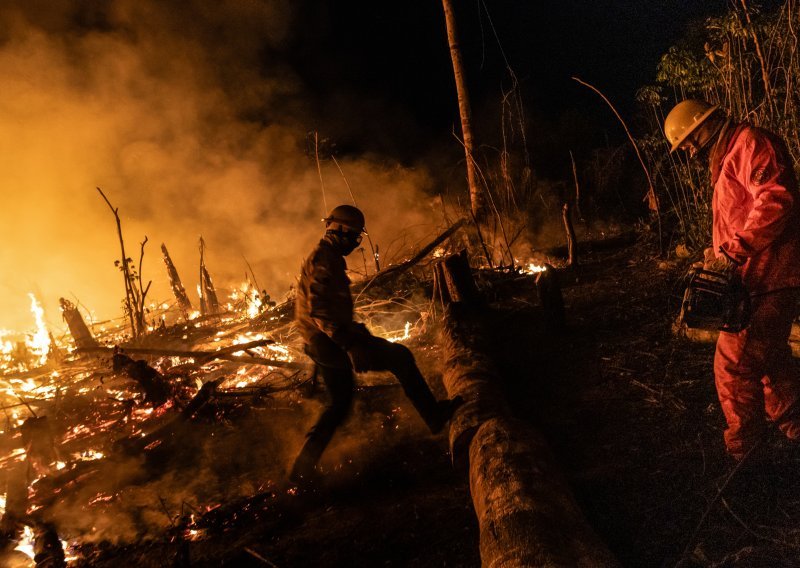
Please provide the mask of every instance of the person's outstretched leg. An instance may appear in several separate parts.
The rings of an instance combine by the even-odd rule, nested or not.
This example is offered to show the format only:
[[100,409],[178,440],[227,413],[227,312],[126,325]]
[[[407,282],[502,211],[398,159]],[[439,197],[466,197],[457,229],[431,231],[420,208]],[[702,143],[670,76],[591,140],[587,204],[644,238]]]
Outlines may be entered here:
[[432,433],[438,433],[452,416],[454,411],[463,402],[460,398],[452,400],[437,401],[430,389],[424,377],[417,366],[413,355],[409,349],[399,343],[393,343],[381,338],[369,336],[366,343],[372,354],[370,358],[370,370],[387,370],[393,373],[401,384],[404,392]]

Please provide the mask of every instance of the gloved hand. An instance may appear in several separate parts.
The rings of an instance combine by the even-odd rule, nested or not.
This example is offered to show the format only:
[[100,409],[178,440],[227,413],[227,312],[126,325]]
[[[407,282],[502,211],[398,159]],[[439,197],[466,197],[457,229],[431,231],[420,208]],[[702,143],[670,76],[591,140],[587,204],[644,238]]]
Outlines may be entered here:
[[372,351],[365,340],[365,336],[357,337],[355,339],[350,345],[347,350],[348,355],[350,358],[353,368],[355,372],[364,372],[370,370],[372,367]]

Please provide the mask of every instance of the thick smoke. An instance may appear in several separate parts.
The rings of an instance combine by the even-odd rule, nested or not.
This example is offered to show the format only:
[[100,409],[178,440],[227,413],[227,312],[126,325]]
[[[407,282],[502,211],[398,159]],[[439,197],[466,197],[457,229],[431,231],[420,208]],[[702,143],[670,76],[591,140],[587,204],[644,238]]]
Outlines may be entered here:
[[[0,99],[0,171],[4,202],[0,212],[0,264],[0,328],[28,329],[32,326],[26,293],[33,290],[41,297],[51,325],[60,326],[57,297],[77,298],[101,319],[121,316],[122,278],[112,263],[120,256],[113,215],[94,187],[101,187],[121,213],[128,255],[138,260],[140,243],[147,235],[143,274],[154,282],[149,298],[161,301],[171,299],[158,245],[166,243],[191,296],[195,294],[199,235],[207,240],[207,264],[218,286],[242,282],[248,258],[262,287],[279,299],[293,282],[301,260],[321,233],[320,219],[325,209],[315,162],[307,155],[306,134],[316,126],[306,115],[303,87],[280,59],[293,30],[291,2],[232,0],[218,2],[134,0],[94,1],[67,0],[47,1],[16,0],[4,3],[0,18],[0,73],[3,78],[3,95]],[[397,253],[400,243],[414,244],[434,231],[436,215],[422,190],[432,182],[424,171],[404,169],[380,159],[338,157],[359,205],[365,210],[373,240]],[[321,164],[328,207],[351,200],[346,185],[332,161]]]

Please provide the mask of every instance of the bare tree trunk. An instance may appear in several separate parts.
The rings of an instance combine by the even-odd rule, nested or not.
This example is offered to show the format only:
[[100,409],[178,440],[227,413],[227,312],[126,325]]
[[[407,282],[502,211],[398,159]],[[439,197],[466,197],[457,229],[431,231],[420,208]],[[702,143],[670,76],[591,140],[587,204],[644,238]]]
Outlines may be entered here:
[[577,240],[571,216],[571,209],[569,203],[565,202],[562,207],[562,219],[565,230],[567,242],[568,260],[567,262],[568,266],[576,266],[578,262],[577,253]]
[[442,0],[446,21],[447,33],[454,73],[462,128],[463,142],[466,157],[467,175],[472,213],[477,219],[481,219],[485,213],[485,207],[484,196],[477,179],[473,154],[473,142],[471,126],[471,110],[458,40],[456,18],[451,0]]
[[582,221],[584,220],[581,210],[580,203],[580,188],[575,160],[572,151],[569,152],[572,166],[573,175],[575,186],[575,206],[577,215],[579,220]]

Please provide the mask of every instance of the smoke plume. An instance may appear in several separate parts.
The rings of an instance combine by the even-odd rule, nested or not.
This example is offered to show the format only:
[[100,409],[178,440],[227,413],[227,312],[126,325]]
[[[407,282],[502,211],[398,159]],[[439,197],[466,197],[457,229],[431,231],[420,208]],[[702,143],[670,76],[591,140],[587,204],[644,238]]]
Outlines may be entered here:
[[[194,301],[200,234],[207,242],[206,261],[217,286],[242,282],[248,259],[262,287],[279,299],[293,282],[301,260],[320,235],[325,208],[316,165],[306,148],[306,134],[316,126],[307,114],[303,86],[280,56],[290,39],[294,23],[291,2],[231,0],[217,2],[134,0],[90,1],[68,0],[13,0],[4,3],[0,16],[0,69],[4,90],[0,102],[0,168],[4,202],[0,212],[0,315],[0,328],[29,329],[32,325],[26,293],[33,290],[44,303],[50,324],[61,327],[57,297],[77,298],[100,319],[121,316],[122,276],[113,265],[120,252],[113,215],[94,188],[101,187],[121,215],[127,254],[138,262],[140,243],[147,236],[142,275],[153,282],[150,300],[171,300],[158,246],[165,242]],[[405,169],[380,157],[338,157],[359,205],[365,210],[372,239],[385,249],[415,242],[434,231],[435,216],[423,191],[432,182],[426,171]],[[331,160],[321,163],[328,208],[351,200],[345,182]],[[336,137],[336,132],[321,132],[320,136]]]

